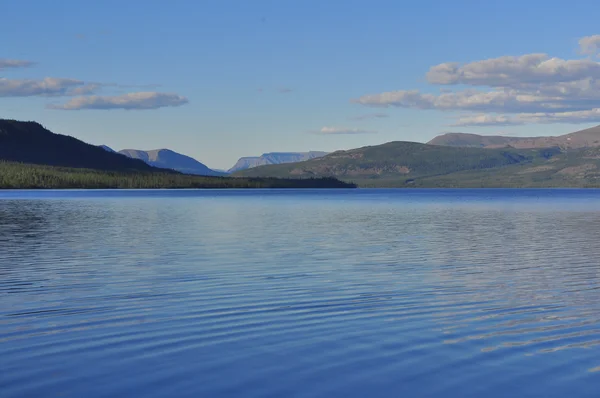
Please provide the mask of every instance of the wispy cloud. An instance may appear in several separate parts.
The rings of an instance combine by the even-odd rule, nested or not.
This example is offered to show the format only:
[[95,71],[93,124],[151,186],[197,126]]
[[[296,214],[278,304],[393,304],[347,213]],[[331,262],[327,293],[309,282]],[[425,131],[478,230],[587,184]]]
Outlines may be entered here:
[[475,115],[461,117],[451,126],[505,126],[518,124],[522,124],[524,123],[519,123],[515,120],[505,115],[496,115],[481,114]]
[[389,117],[389,115],[384,113],[372,113],[368,114],[365,114],[352,117],[348,118],[351,120],[359,121],[366,120],[381,118],[385,118]]
[[526,88],[533,84],[541,84],[578,81],[590,77],[600,77],[600,63],[586,59],[576,60],[566,60],[538,53],[519,56],[506,56],[473,62],[462,65],[458,63],[444,63],[431,67],[426,75],[427,81],[433,84],[450,85],[462,84],[480,86]]
[[334,127],[328,127],[326,126],[317,131],[313,131],[310,133],[321,135],[344,135],[367,134],[374,134],[378,132],[372,131],[368,130],[352,128]]
[[596,108],[591,110],[554,113],[524,113],[513,115],[478,115],[459,118],[453,126],[503,126],[533,124],[531,123],[539,124],[566,123],[571,124],[596,123],[600,123],[600,108]]
[[163,85],[154,83],[146,84],[130,84],[108,83],[93,83],[100,86],[105,87],[126,88],[142,88],[146,89],[153,88],[157,88],[162,86]]
[[170,93],[146,92],[138,92],[115,96],[83,96],[74,98],[64,104],[51,104],[47,106],[49,109],[64,110],[110,110],[114,109],[135,110],[143,110],[156,109],[164,107],[174,107],[186,104],[190,101],[185,97]]
[[600,53],[600,35],[595,35],[589,36],[584,37],[579,40],[580,50],[581,53],[584,54],[592,55]]
[[0,78],[0,97],[16,97],[39,96],[67,96],[87,94],[94,92],[100,87],[95,84],[87,84],[82,81],[74,79],[56,78],[52,78],[48,77],[41,80],[23,79],[14,79]]
[[29,67],[35,64],[35,63],[31,61],[25,60],[10,59],[0,58],[0,70],[11,68],[20,68]]
[[113,83],[85,82],[77,79],[57,78],[48,77],[40,80],[28,79],[14,79],[0,78],[0,97],[16,97],[39,96],[75,96],[95,94],[102,90],[107,88],[120,89],[151,89],[160,87],[160,84],[123,84]]
[[[0,97],[29,97],[33,96],[44,97],[75,97],[65,103],[61,104],[54,103],[46,105],[47,109],[68,110],[97,109],[125,109],[130,110],[155,109],[166,107],[180,106],[189,102],[187,98],[176,94],[148,91],[127,93],[119,95],[97,95],[100,90],[112,88],[112,94],[118,94],[118,89],[143,88],[155,88],[161,86],[157,84],[131,84],[88,82],[77,79],[47,77],[39,80],[33,79],[16,79],[0,78]],[[21,68],[35,65],[31,61],[0,58],[0,70],[7,68]],[[82,40],[86,35],[77,35]]]
[[[427,81],[432,84],[444,86],[439,93],[426,93],[416,90],[399,90],[366,95],[351,100],[351,102],[371,107],[389,108],[394,107],[448,111],[463,111],[474,112],[474,115],[462,116],[456,121],[455,126],[474,126],[507,125],[534,123],[574,123],[595,122],[600,108],[600,63],[590,59],[566,60],[539,53],[534,53],[518,56],[506,56],[482,60],[463,64],[452,62],[443,63],[430,68],[426,75]],[[581,38],[579,42],[581,52],[587,54],[597,54],[600,49],[600,35]],[[447,86],[474,86],[470,89],[449,90]]]

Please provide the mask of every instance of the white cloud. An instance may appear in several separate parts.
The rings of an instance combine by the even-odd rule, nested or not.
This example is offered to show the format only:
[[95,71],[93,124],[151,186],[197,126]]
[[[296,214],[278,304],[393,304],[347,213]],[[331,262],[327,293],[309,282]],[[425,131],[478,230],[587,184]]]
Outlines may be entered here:
[[593,123],[600,122],[600,108],[595,108],[590,110],[556,113],[544,113],[522,114],[518,115],[515,119],[519,122],[528,123],[571,123],[575,124],[580,123]]
[[431,109],[433,108],[432,104],[435,96],[428,94],[422,94],[417,90],[400,90],[398,91],[385,92],[378,94],[374,94],[361,96],[360,98],[351,100],[351,102],[374,107],[403,107],[410,108]]
[[519,123],[515,120],[505,115],[496,115],[478,114],[474,115],[461,117],[451,126],[503,126],[519,124],[523,124],[524,123]]
[[592,55],[600,53],[600,35],[594,35],[592,36],[588,36],[584,37],[579,40],[580,50],[581,54],[590,54]]
[[11,59],[0,58],[0,70],[10,68],[21,68],[28,67],[34,65],[34,62],[25,60],[21,60]]
[[385,118],[389,117],[389,115],[384,113],[371,113],[369,114],[365,114],[352,117],[348,118],[351,120],[355,120],[359,121],[373,119],[381,118]]
[[318,131],[313,133],[323,135],[344,135],[365,134],[375,134],[376,131],[365,130],[361,129],[350,128],[334,127],[323,127]]
[[508,56],[478,61],[462,65],[455,63],[445,63],[434,66],[427,72],[426,77],[431,84],[453,85],[460,84],[480,86],[521,88],[523,84],[532,84],[558,82],[568,82],[591,78],[600,78],[600,63],[588,59],[576,60],[565,60],[558,58],[551,58],[545,54],[528,54],[520,56]]
[[169,93],[147,92],[138,92],[115,96],[83,96],[74,98],[64,104],[52,104],[47,107],[51,109],[68,110],[97,109],[102,110],[114,109],[137,110],[157,109],[163,107],[171,107],[184,105],[189,102],[187,98],[174,94]]
[[[517,113],[526,111],[531,112],[579,110],[589,109],[589,102],[600,102],[600,91],[594,91],[590,89],[572,89],[573,93],[561,96],[558,88],[555,87],[556,94],[547,89],[548,93],[530,93],[524,90],[500,89],[489,91],[467,90],[458,92],[444,93],[438,95],[421,93],[416,90],[403,90],[363,96],[351,102],[373,107],[395,107],[452,111],[499,112]],[[585,90],[588,97],[580,95]]]
[[[432,110],[471,112],[476,114],[459,117],[455,125],[462,126],[507,125],[533,123],[572,123],[595,122],[597,118],[597,110],[600,106],[600,63],[589,59],[567,60],[551,57],[546,54],[533,53],[519,56],[506,56],[463,64],[449,62],[433,66],[426,74],[427,80],[432,84],[446,86],[450,85],[477,86],[482,88],[453,91],[443,87],[438,94],[425,93],[415,90],[401,90],[365,95],[350,101],[372,107],[396,107]],[[580,41],[581,51],[587,54],[599,53],[600,47],[600,35],[584,37]]]
[[453,126],[499,126],[520,125],[533,123],[540,124],[563,123],[575,124],[588,123],[596,123],[600,122],[600,108],[596,108],[589,110],[581,111],[550,113],[523,113],[512,116],[502,115],[487,115],[483,114],[461,117],[457,121]]
[[66,96],[90,93],[97,89],[99,86],[95,84],[86,84],[82,81],[74,79],[54,78],[47,77],[41,80],[21,79],[14,79],[0,78],[0,97],[15,97],[38,96]]

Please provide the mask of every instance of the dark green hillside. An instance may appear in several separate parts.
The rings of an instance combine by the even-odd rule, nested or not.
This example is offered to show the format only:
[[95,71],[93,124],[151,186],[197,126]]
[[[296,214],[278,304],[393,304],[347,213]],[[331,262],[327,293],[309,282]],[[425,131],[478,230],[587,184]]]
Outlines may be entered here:
[[264,166],[242,171],[235,174],[240,176],[303,177],[330,176],[352,180],[407,180],[425,176],[443,175],[466,170],[483,170],[518,164],[529,163],[541,158],[545,159],[559,153],[559,148],[539,150],[489,149],[458,147],[447,147],[408,142],[391,142],[382,145],[366,147],[347,151],[338,151],[321,158],[299,163]]
[[526,149],[503,148],[498,149],[447,147],[410,143],[393,143],[334,153],[323,158],[294,164],[259,167],[241,172],[235,175],[269,176],[284,177],[331,176],[356,183],[362,187],[414,187],[429,188],[438,187],[459,188],[482,187],[600,187],[600,148],[585,148],[562,151],[558,148]]
[[36,122],[24,122],[12,120],[0,119],[0,160],[56,166],[88,168],[102,170],[133,170],[148,171],[155,170],[142,161],[128,158],[122,155],[109,152],[100,147],[91,145],[72,137],[53,133]]

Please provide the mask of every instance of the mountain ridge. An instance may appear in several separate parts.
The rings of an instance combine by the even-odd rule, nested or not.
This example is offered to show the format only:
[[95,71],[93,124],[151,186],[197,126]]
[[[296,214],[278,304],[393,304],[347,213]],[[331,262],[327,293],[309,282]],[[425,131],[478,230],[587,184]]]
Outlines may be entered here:
[[170,169],[187,174],[211,176],[222,176],[227,174],[210,169],[206,165],[191,157],[166,148],[149,150],[125,149],[117,152],[130,158],[139,159],[152,166],[161,168]]
[[466,133],[446,133],[435,137],[426,144],[457,147],[501,148],[508,146],[519,149],[532,148],[545,148],[554,146],[573,149],[591,147],[600,147],[600,125],[593,127],[558,136],[518,137],[496,135],[490,136]]
[[44,127],[39,123],[31,121],[20,121],[9,119],[0,119],[0,160],[52,166],[65,167],[77,167],[104,170],[122,170],[151,171],[155,169],[141,161],[110,152],[100,147],[88,144],[74,137],[54,133]]
[[332,177],[355,183],[360,187],[451,187],[455,188],[478,187],[600,187],[600,147],[576,148],[572,149],[555,147],[543,148],[484,148],[444,146],[401,141],[395,141],[383,144],[335,152],[323,157],[298,163],[262,166],[234,173],[233,176],[258,177],[300,178]]
[[135,159],[110,151],[106,147],[89,144],[70,136],[55,133],[36,122],[19,121],[10,119],[0,119],[0,189],[111,189],[216,188],[352,188],[356,186],[332,178],[303,180],[295,179],[284,179],[241,178],[189,175],[172,170],[154,167],[139,159]]
[[264,153],[260,156],[255,156],[243,157],[238,160],[235,165],[228,170],[229,173],[256,167],[263,165],[289,163],[309,160],[315,158],[325,156],[328,152],[320,151],[309,151],[305,152],[272,152]]

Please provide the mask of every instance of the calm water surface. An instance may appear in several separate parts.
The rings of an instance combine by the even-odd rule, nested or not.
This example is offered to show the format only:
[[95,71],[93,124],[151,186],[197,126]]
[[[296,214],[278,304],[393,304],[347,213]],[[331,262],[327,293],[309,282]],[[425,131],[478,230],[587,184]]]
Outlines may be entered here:
[[140,191],[0,192],[0,397],[438,397],[504,397],[508,396],[597,397],[600,385],[600,190],[399,190],[275,191]]

